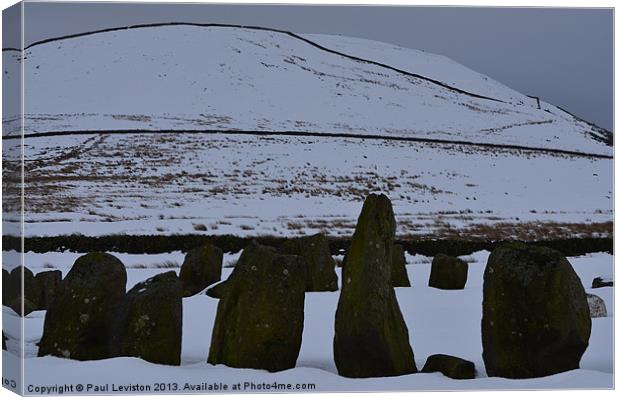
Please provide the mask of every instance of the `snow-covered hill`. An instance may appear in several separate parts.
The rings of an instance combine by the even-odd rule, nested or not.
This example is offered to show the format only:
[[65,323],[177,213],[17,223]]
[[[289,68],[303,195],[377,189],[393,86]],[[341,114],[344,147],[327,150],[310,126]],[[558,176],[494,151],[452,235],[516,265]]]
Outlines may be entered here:
[[[7,87],[16,86],[21,63],[25,64],[25,133],[85,130],[215,130],[276,131],[393,136],[547,148],[611,155],[612,149],[604,143],[605,133],[551,105],[537,101],[441,56],[366,40],[320,35],[301,36],[270,30],[237,27],[176,25],[145,27],[110,31],[36,44],[26,49],[23,59],[18,51],[3,51],[3,79]],[[6,108],[3,120],[5,135],[19,133],[19,111]]]
[[[603,143],[604,133],[553,106],[532,99],[444,57],[367,40],[323,35],[299,35],[253,28],[182,26],[135,27],[34,44],[25,51],[26,133],[92,131],[88,134],[27,137],[24,142],[26,207],[24,232],[27,236],[70,234],[213,234],[298,236],[319,231],[334,236],[351,236],[365,195],[375,192],[387,193],[395,206],[399,236],[542,239],[572,236],[610,236],[613,217],[612,148]],[[18,84],[19,52],[3,51],[5,91]],[[19,174],[4,174],[5,213],[19,202]],[[16,156],[5,150],[5,170],[21,170],[19,141],[5,140],[5,149],[13,143]],[[4,135],[17,134],[14,104],[5,101]],[[143,133],[112,133],[135,128]],[[181,130],[216,132],[198,135]],[[546,148],[551,150],[526,150],[522,147]]]

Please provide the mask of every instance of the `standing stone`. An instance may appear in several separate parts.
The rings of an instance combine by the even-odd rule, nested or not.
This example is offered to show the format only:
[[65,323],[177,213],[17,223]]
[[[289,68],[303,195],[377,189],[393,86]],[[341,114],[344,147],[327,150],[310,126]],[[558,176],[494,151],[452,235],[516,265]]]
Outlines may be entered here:
[[46,271],[35,274],[34,281],[36,288],[37,296],[33,297],[33,302],[38,310],[46,310],[60,287],[62,280],[62,272],[58,270]]
[[39,344],[38,356],[51,355],[79,360],[93,360],[112,357],[110,346],[112,322],[123,302],[125,294],[127,276],[124,265],[115,257],[106,253],[94,252],[79,257],[61,284],[60,290],[48,308],[44,324],[43,335]]
[[475,366],[473,362],[462,359],[461,358],[443,354],[436,354],[428,357],[428,358],[421,372],[426,373],[440,372],[447,377],[454,379],[475,379]]
[[447,290],[451,290],[464,289],[467,281],[468,271],[468,264],[460,259],[442,254],[438,254],[433,259],[431,267],[431,271],[428,285],[435,288]]
[[560,252],[544,247],[527,246],[520,243],[509,243],[499,247],[490,254],[484,274],[482,332],[483,357],[488,375],[509,378],[529,378],[546,376],[579,368],[579,362],[588,345],[591,329],[590,313],[585,292],[580,280],[567,260]]
[[186,255],[180,271],[179,277],[183,286],[184,297],[192,296],[200,292],[212,284],[220,281],[221,277],[223,257],[223,251],[215,246],[207,243],[206,245],[192,249]]
[[613,281],[611,278],[607,277],[597,277],[593,279],[592,284],[592,288],[613,287]]
[[586,294],[591,318],[607,317],[606,305],[602,298],[596,295],[592,294]]
[[292,239],[285,242],[281,249],[281,253],[300,256],[304,266],[306,274],[306,291],[310,292],[315,291],[334,291],[338,290],[338,281],[335,269],[335,262],[332,256],[327,239],[324,235],[320,234],[314,234],[316,235]]
[[[34,276],[31,270],[24,266],[20,266],[13,269],[8,275],[6,283],[6,292],[3,290],[3,296],[4,304],[12,309],[21,316],[25,316],[38,309],[36,305],[33,301],[38,294],[36,284],[34,280]],[[23,291],[22,288],[22,277],[23,279]]]
[[114,355],[122,356],[137,357],[153,363],[169,365],[179,365],[181,358],[182,326],[182,287],[175,271],[170,271],[155,276],[135,285],[127,294],[122,308],[117,318],[117,323],[113,337],[112,349],[117,349]]
[[401,244],[396,244],[393,246],[391,274],[392,282],[393,287],[411,287],[406,268],[406,260],[404,250]]
[[[34,277],[30,270],[22,266],[19,266],[12,269],[9,273],[7,281],[7,288],[3,293],[6,297],[6,302],[8,303],[24,295],[23,294],[21,284],[22,277],[26,280]],[[22,270],[24,272],[22,276]]]
[[394,239],[396,224],[390,200],[384,195],[371,194],[365,200],[346,259],[346,264],[343,269],[342,286],[335,319],[334,358],[339,374],[343,376],[355,378],[395,376],[417,372],[413,352],[410,345],[407,327],[401,313],[391,281],[391,273]]
[[218,304],[208,360],[212,364],[224,364],[231,367],[263,369],[273,372],[293,368],[299,355],[303,330],[305,289],[306,278],[302,260],[297,256],[278,254],[275,249],[252,242],[243,252],[238,262],[226,283],[226,288]]
[[[34,280],[34,276],[31,270],[24,266],[20,266],[13,269],[10,273],[8,279],[7,291],[6,293],[8,302],[12,302],[19,298],[24,298],[29,301],[32,302],[38,294],[36,284]],[[23,278],[23,292],[22,289],[22,276]]]

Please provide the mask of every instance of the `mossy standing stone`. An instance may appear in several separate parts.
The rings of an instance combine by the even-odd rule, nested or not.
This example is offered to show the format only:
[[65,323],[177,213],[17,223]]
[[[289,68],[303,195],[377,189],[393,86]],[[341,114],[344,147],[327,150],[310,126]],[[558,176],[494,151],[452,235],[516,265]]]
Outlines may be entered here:
[[338,290],[338,279],[335,270],[335,262],[332,256],[327,238],[321,234],[315,234],[315,235],[287,240],[281,247],[280,252],[284,254],[296,255],[300,256],[305,268],[306,276],[306,291],[310,292],[327,291],[334,291]]
[[125,268],[121,261],[108,253],[94,252],[79,257],[61,284],[60,290],[48,308],[44,324],[43,335],[39,344],[39,356],[51,355],[79,360],[92,360],[108,358],[112,356],[110,343],[112,324],[124,300],[127,277]]
[[407,274],[405,253],[402,245],[398,244],[393,245],[392,258],[392,264],[391,271],[392,285],[395,287],[411,287],[411,284]]
[[207,244],[190,250],[186,255],[179,274],[179,277],[183,286],[183,293],[184,297],[192,296],[200,292],[212,284],[220,281],[221,277],[223,257],[223,251],[212,244]]
[[428,357],[426,362],[421,372],[426,373],[440,372],[447,377],[454,379],[475,379],[475,366],[473,362],[462,359],[461,358],[443,354],[436,354]]
[[209,353],[208,362],[212,364],[224,364],[231,367],[263,369],[273,372],[293,368],[296,363],[301,345],[304,317],[304,306],[306,278],[302,261],[298,256],[278,254],[275,249],[252,242],[243,252],[238,262],[226,283],[226,287],[218,305]]
[[[13,302],[18,298],[24,298],[31,302],[34,302],[34,297],[38,297],[38,291],[32,271],[26,267],[22,266],[18,266],[9,273],[6,297],[9,303]],[[23,292],[22,289],[22,277],[23,279]]]
[[482,332],[483,358],[488,375],[509,378],[529,378],[546,376],[579,368],[579,362],[588,345],[591,329],[591,320],[586,294],[579,278],[566,258],[558,251],[544,247],[529,246],[519,243],[509,243],[496,248],[489,257],[484,274]]
[[33,302],[36,306],[38,310],[46,310],[60,287],[62,282],[62,272],[59,270],[55,270],[51,271],[46,271],[35,274],[34,281],[36,288],[37,296],[33,297]]
[[442,254],[438,254],[433,259],[431,267],[431,271],[428,285],[435,288],[447,290],[453,290],[464,289],[467,281],[468,271],[468,264],[461,259]]
[[342,286],[335,319],[334,356],[339,375],[354,378],[395,376],[417,372],[413,352],[409,342],[408,330],[398,305],[391,278],[392,257],[396,224],[390,200],[384,195],[371,194],[365,200],[350,247],[346,256],[346,264],[343,269]]
[[155,276],[135,285],[126,295],[122,308],[118,314],[112,340],[112,346],[115,356],[121,356],[138,357],[153,363],[169,365],[179,365],[181,360],[182,328],[182,286],[175,272],[170,271]]

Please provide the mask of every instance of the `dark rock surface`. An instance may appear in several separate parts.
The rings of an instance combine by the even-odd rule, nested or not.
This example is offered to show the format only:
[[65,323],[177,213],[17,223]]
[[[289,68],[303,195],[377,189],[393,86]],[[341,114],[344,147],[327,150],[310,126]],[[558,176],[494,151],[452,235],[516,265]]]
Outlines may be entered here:
[[460,259],[442,254],[438,254],[433,258],[430,277],[428,286],[435,288],[449,290],[463,289],[466,285],[468,273],[468,264]]
[[591,288],[613,287],[613,280],[607,278],[601,277],[597,277],[593,279]]
[[179,365],[181,357],[182,327],[183,314],[182,299],[182,286],[175,272],[170,271],[155,276],[134,286],[127,294],[122,308],[119,313],[116,323],[115,331],[112,336],[114,355],[138,357],[153,363],[171,365]]
[[396,224],[390,200],[384,195],[371,194],[365,200],[350,247],[346,256],[346,263],[343,269],[342,288],[335,318],[334,359],[340,375],[355,378],[395,376],[417,372],[413,352],[409,342],[408,330],[398,305],[391,279],[392,260]]
[[10,292],[11,287],[10,286],[10,274],[6,269],[2,269],[2,301],[3,305],[7,305],[8,303],[11,299]]
[[200,292],[212,284],[220,281],[222,268],[223,254],[222,250],[215,246],[210,244],[204,245],[190,250],[186,255],[179,274],[179,277],[183,286],[184,293],[184,297],[192,296]]
[[229,285],[227,280],[224,281],[219,283],[207,289],[206,294],[208,296],[217,299],[221,299],[225,292],[228,288]]
[[305,267],[306,275],[306,291],[312,292],[321,291],[334,291],[338,290],[338,281],[335,269],[335,262],[331,255],[328,240],[323,234],[316,234],[315,235],[287,240],[281,247],[280,252],[284,254],[295,255],[299,255]]
[[[33,302],[33,297],[37,297],[38,293],[37,287],[34,280],[34,276],[31,270],[26,267],[20,266],[13,269],[9,274],[7,281],[7,290],[3,292],[3,298],[6,297],[6,302],[10,303],[23,296],[29,301]],[[22,294],[22,276],[23,278],[24,289]]]
[[34,279],[35,287],[37,296],[33,296],[33,300],[38,310],[46,310],[56,294],[62,283],[62,272],[59,270],[54,270],[50,271],[46,271],[37,273]]
[[209,353],[208,362],[212,364],[224,364],[231,367],[263,369],[273,372],[293,368],[298,358],[303,330],[306,275],[303,263],[298,256],[278,254],[274,248],[251,243],[243,252],[238,262],[226,283],[225,291],[221,296],[218,306]]
[[483,357],[488,375],[510,378],[528,378],[545,376],[578,368],[582,356],[588,345],[591,329],[590,313],[585,292],[580,280],[567,260],[560,252],[548,248],[529,246],[519,243],[508,243],[494,250],[489,257],[484,275],[482,333]]
[[112,357],[110,342],[112,324],[124,300],[127,276],[124,265],[115,257],[106,253],[94,252],[79,257],[61,284],[60,290],[48,308],[44,324],[43,335],[39,344],[39,356],[51,355],[79,360],[94,360]]
[[426,362],[421,372],[428,373],[439,372],[448,377],[454,379],[475,379],[475,367],[474,363],[457,357],[443,354],[436,354],[428,357]]
[[405,253],[402,245],[396,244],[393,246],[392,257],[392,264],[391,271],[392,285],[395,287],[411,287],[411,284],[407,274]]
[[[29,300],[21,297],[17,297],[10,301],[7,306],[14,310],[18,315],[22,316],[26,316],[37,309],[35,304]],[[22,303],[23,305],[23,313],[22,310]]]

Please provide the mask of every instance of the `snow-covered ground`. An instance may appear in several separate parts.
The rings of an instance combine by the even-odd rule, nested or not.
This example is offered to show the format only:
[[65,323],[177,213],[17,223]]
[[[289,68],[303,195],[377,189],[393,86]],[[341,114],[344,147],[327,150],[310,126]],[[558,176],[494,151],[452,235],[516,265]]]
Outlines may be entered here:
[[[608,317],[593,319],[590,344],[582,359],[580,369],[543,378],[522,380],[511,380],[487,377],[481,356],[480,328],[483,272],[489,252],[481,251],[463,258],[470,262],[468,280],[464,290],[446,291],[427,287],[431,257],[407,255],[409,277],[413,287],[396,289],[398,300],[408,327],[417,367],[421,369],[428,355],[439,353],[455,355],[474,362],[478,377],[473,380],[452,380],[440,374],[416,374],[392,378],[370,379],[349,379],[338,376],[333,360],[332,349],[335,313],[339,292],[306,293],[303,342],[296,368],[273,374],[263,371],[208,365],[206,359],[218,301],[203,294],[184,299],[182,362],[180,368],[151,364],[135,358],[118,358],[98,361],[82,362],[50,357],[36,358],[36,343],[41,336],[45,311],[32,312],[24,320],[26,385],[38,386],[81,383],[126,385],[131,384],[178,383],[181,392],[186,382],[192,384],[223,382],[231,387],[238,382],[269,383],[273,382],[297,384],[314,383],[317,391],[392,390],[514,389],[613,388],[613,288],[589,289],[593,277],[613,273],[613,255],[596,253],[569,259],[588,292],[599,295],[607,305]],[[182,255],[177,252],[171,254],[149,255],[116,254],[128,265],[128,287],[166,269],[158,268],[162,262],[182,262]],[[56,267],[66,273],[78,254],[72,253],[29,254],[25,256],[26,264],[36,272]],[[5,371],[16,370],[20,318],[4,306],[5,332],[9,334],[8,352],[2,352]],[[225,261],[235,261],[237,254],[226,254]],[[223,277],[227,277],[232,269],[226,268]],[[17,375],[6,372],[4,378]]]
[[613,208],[612,159],[465,146],[367,139],[277,136],[268,137],[220,134],[154,133],[134,135],[87,135],[31,138],[26,140],[25,187],[26,199],[25,236],[74,234],[93,235],[117,234],[233,234],[243,236],[269,235],[292,236],[321,232],[334,236],[351,236],[365,196],[373,192],[385,192],[392,201],[398,221],[398,236],[511,238],[528,239],[575,236],[606,236],[612,232]]
[[[336,36],[306,36],[323,44],[326,50],[294,36],[273,31],[231,27],[159,26],[100,33],[35,45],[21,54],[15,51],[3,51],[4,79],[7,88],[18,84],[22,61],[24,65],[25,133],[80,130],[234,130],[372,134],[544,147],[610,155],[613,150],[598,139],[603,137],[601,131],[544,102],[539,108],[535,100],[443,57],[385,44]],[[18,109],[8,109],[3,119],[5,135],[20,132]],[[341,53],[328,52],[333,48]]]

